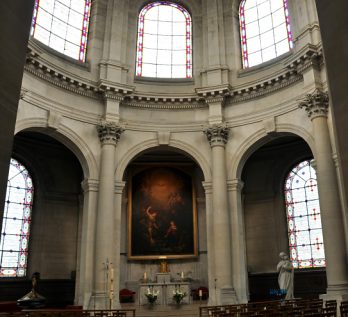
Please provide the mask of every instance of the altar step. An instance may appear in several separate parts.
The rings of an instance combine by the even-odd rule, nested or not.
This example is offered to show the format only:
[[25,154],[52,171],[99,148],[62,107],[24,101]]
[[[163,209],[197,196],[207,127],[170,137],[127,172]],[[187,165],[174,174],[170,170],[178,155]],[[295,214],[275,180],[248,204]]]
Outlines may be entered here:
[[179,306],[173,305],[162,306],[160,305],[154,305],[152,308],[146,305],[136,306],[126,306],[122,305],[122,308],[129,308],[136,309],[136,317],[199,317],[199,307],[207,304],[203,302],[199,304],[193,303],[195,304],[183,304]]

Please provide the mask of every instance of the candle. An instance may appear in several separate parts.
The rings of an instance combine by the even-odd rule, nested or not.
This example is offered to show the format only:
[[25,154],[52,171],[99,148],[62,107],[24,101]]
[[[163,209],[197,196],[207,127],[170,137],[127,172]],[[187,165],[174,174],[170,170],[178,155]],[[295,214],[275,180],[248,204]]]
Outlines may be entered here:
[[148,273],[144,272],[144,276],[143,277],[145,281],[147,278],[147,274]]
[[114,280],[114,270],[111,266],[110,273],[110,279],[113,280]]
[[114,290],[114,286],[112,282],[110,284],[110,291],[113,292]]
[[181,272],[181,278],[184,278],[184,272]]
[[199,293],[199,297],[202,297],[202,290],[200,288]]

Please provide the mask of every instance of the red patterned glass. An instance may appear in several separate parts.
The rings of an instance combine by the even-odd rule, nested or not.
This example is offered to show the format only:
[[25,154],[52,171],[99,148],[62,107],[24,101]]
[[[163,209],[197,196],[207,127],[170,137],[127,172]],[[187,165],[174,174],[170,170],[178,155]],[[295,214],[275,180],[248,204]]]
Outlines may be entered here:
[[29,237],[30,231],[31,215],[34,191],[32,180],[26,168],[15,159],[11,159],[7,187],[0,243],[0,277],[24,277],[26,274]]
[[300,163],[293,168],[286,179],[284,188],[286,209],[287,213],[290,256],[292,263],[295,268],[306,268],[325,267],[325,256],[319,202],[316,173],[309,160]]
[[240,31],[242,52],[243,66],[245,68],[251,67],[262,63],[277,57],[287,52],[293,48],[293,43],[288,6],[288,0],[243,0],[240,5],[239,13],[240,23]]
[[63,54],[85,63],[86,55],[87,39],[89,23],[91,0],[35,0],[34,12],[32,20],[31,35],[32,36],[39,41]]
[[136,76],[162,78],[192,78],[192,38],[191,27],[192,29],[191,17],[187,10],[178,4],[167,1],[157,1],[147,4],[141,11],[138,18],[138,32],[137,45],[136,68]]

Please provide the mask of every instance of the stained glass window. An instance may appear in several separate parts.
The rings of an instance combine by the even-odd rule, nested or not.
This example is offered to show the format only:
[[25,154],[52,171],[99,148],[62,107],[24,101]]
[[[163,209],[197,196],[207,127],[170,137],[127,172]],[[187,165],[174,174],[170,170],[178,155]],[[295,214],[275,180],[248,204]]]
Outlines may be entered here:
[[89,22],[91,0],[35,0],[34,12],[32,20],[31,34],[34,38],[57,51],[80,61],[84,62],[86,57],[87,37]]
[[191,78],[192,74],[191,17],[187,10],[178,4],[167,1],[157,1],[146,5],[141,11],[138,18],[138,33],[137,46],[136,69],[136,76],[163,78]]
[[241,42],[243,57],[243,67],[246,68],[260,64],[279,56],[289,51],[293,46],[292,34],[290,24],[288,5],[288,0],[243,0],[240,5],[239,15],[240,21],[240,28]]
[[291,260],[295,268],[312,268],[325,266],[325,256],[321,220],[316,173],[309,160],[300,163],[293,168],[286,179],[285,184],[285,199],[287,215],[290,255]]
[[11,159],[7,187],[0,243],[0,277],[22,277],[26,275],[29,236],[30,230],[31,214],[34,190],[32,180],[26,168],[15,159]]

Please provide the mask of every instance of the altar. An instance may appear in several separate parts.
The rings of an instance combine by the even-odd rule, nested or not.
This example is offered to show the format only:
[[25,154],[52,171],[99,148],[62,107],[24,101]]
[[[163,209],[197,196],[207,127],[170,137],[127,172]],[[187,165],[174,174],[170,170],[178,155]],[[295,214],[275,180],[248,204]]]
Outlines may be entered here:
[[[187,295],[182,299],[181,303],[186,304],[190,303],[190,283],[182,280],[171,281],[170,273],[166,272],[162,272],[160,273],[156,273],[156,282],[148,282],[144,281],[139,286],[138,299],[139,297],[139,305],[144,305],[148,304],[148,300],[145,294],[150,290],[150,292],[158,293],[157,298],[155,304],[160,305],[167,305],[176,304],[173,298],[174,291],[179,291]],[[143,276],[146,277],[146,274]]]
[[182,304],[188,304],[190,301],[190,282],[170,282],[168,283],[141,283],[139,286],[139,305],[145,305],[149,303],[145,295],[148,291],[148,289],[155,292],[158,292],[157,300],[156,300],[155,304],[160,305],[167,305],[176,304],[173,298],[173,293],[175,290],[179,290],[187,295],[182,300]]

